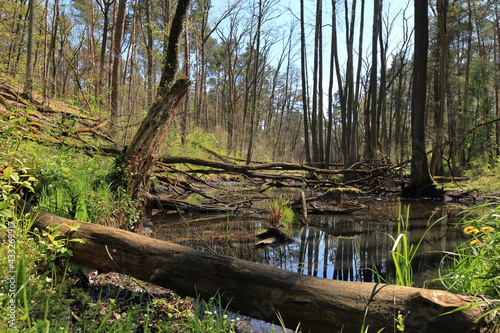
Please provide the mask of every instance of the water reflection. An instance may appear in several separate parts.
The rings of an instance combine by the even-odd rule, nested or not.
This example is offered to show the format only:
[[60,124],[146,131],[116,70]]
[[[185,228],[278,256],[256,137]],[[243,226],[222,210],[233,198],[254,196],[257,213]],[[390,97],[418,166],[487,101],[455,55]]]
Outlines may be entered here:
[[[397,218],[398,204],[385,202],[379,205],[375,202],[370,205],[371,209],[354,215],[344,216],[323,215],[310,217],[307,226],[292,227],[289,231],[296,239],[295,243],[272,247],[255,248],[255,231],[267,228],[266,218],[260,217],[221,217],[205,219],[182,219],[178,220],[157,218],[154,224],[160,227],[156,237],[205,251],[210,251],[249,260],[308,275],[339,280],[377,282],[379,275],[388,282],[394,282],[394,272],[391,254],[391,250],[397,237]],[[438,221],[427,233],[419,248],[413,264],[416,285],[420,285],[426,280],[432,277],[444,251],[451,250],[459,241],[460,234],[452,222],[456,222],[454,216],[457,210],[455,207],[420,204],[412,204],[411,209],[409,239],[414,244],[418,243],[430,225]]]

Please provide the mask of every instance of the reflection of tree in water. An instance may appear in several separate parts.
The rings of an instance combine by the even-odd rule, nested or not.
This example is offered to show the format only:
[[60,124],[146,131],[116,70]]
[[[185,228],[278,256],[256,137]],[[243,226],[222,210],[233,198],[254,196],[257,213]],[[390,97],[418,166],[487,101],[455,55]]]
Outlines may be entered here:
[[[379,277],[388,282],[394,282],[394,266],[392,261],[391,252],[396,236],[397,229],[394,221],[380,221],[339,218],[329,216],[318,218],[310,225],[297,230],[297,235],[298,242],[281,247],[263,249],[262,262],[274,266],[308,275],[341,280],[372,282],[379,282]],[[422,243],[413,262],[413,268],[416,273],[416,283],[422,282],[426,276],[425,270],[434,269],[440,260],[443,250],[452,248],[456,241],[456,231],[444,220],[433,227]],[[415,245],[425,231],[439,216],[435,216],[430,220],[419,215],[419,218],[411,219],[411,227],[408,236]]]
[[[215,249],[217,253],[274,266],[282,269],[325,278],[354,281],[378,282],[377,273],[389,282],[394,282],[394,271],[391,254],[394,241],[389,235],[396,238],[397,229],[394,217],[368,216],[363,217],[345,216],[315,216],[309,219],[309,225],[288,229],[298,242],[273,247],[255,248],[255,241],[253,237],[255,230],[264,228],[268,225],[261,220],[236,218],[229,223],[227,217],[200,221],[191,225],[189,229],[175,231],[176,239],[166,239],[202,250],[209,251]],[[456,243],[457,231],[444,220],[435,225],[422,244],[413,263],[414,272],[418,272],[415,279],[417,284],[429,278],[423,271],[437,266],[444,250],[451,250]],[[410,222],[409,238],[411,242],[417,243],[427,227],[446,212],[432,208],[422,206],[414,209]],[[389,216],[395,216],[391,210]],[[197,237],[193,236],[193,231],[197,233]],[[244,236],[239,238],[234,235]]]
[[380,273],[386,272],[389,252],[391,246],[386,235],[387,230],[382,230],[374,223],[352,220],[340,220],[333,218],[325,225],[319,225],[309,229],[308,233],[304,232],[301,238],[300,262],[302,263],[297,271],[305,274],[340,280],[359,281],[376,281],[376,275],[373,267],[375,263]]

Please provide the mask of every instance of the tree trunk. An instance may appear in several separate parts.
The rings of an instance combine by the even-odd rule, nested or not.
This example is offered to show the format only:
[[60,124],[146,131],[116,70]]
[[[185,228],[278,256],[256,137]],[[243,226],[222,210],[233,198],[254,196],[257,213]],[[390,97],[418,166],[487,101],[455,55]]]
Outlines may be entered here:
[[[330,161],[331,155],[332,142],[333,120],[334,96],[334,91],[335,59],[335,49],[336,37],[332,30],[331,37],[330,62],[329,75],[328,98],[328,116],[327,133],[325,151],[325,163],[324,168],[329,168]],[[332,12],[332,29],[336,23],[335,14],[335,8],[333,5]],[[342,87],[337,87],[340,89]]]
[[35,42],[35,20],[36,0],[29,0],[28,33],[27,46],[26,69],[26,75],[24,87],[24,94],[31,99],[33,92],[33,80],[34,64]]
[[151,16],[151,0],[146,0],[144,5],[145,9],[146,29],[146,36],[145,38],[146,42],[145,44],[147,64],[146,65],[146,71],[147,93],[147,102],[152,104],[154,95],[153,92],[153,70],[154,66],[153,49],[154,44],[153,29],[153,24]]
[[308,96],[307,81],[307,60],[305,32],[304,4],[304,0],[300,0],[300,11],[301,47],[301,72],[302,94],[303,121],[304,123],[304,136],[305,158],[306,162],[310,163],[312,161],[310,144],[309,131],[310,131],[309,126]]
[[381,0],[374,0],[374,7],[372,33],[372,53],[371,58],[372,60],[370,74],[370,79],[368,95],[369,103],[365,111],[365,157],[369,159],[374,158],[377,147],[378,135],[378,126],[379,119],[377,118],[378,92],[379,87],[378,80],[378,41],[381,30],[381,7],[382,5]]
[[185,78],[179,79],[173,84],[178,65],[178,53],[180,40],[189,5],[189,0],[181,0],[178,4],[171,26],[163,70],[158,90],[158,98],[150,108],[148,113],[127,150],[125,156],[125,163],[128,168],[128,174],[127,185],[129,193],[133,198],[139,198],[142,190],[147,190],[150,177],[150,171],[157,157],[160,145],[162,143],[168,129],[173,118],[177,112],[176,108],[188,90],[190,83],[189,79]]
[[433,184],[433,180],[430,175],[426,153],[425,142],[425,124],[426,102],[427,57],[428,45],[428,0],[415,1],[415,35],[414,58],[413,83],[411,117],[412,151],[410,182],[409,186],[403,190],[402,196],[407,197],[434,197],[438,195],[436,188]]
[[322,78],[321,58],[322,48],[322,0],[316,0],[316,17],[315,24],[314,47],[313,72],[312,106],[311,113],[311,126],[310,131],[312,140],[311,144],[312,152],[312,162],[317,164],[318,168],[320,166],[319,162],[323,162],[324,160],[320,152],[321,148],[322,134],[320,117],[321,119],[323,115],[321,108],[322,91],[320,87],[323,85]]
[[368,325],[373,332],[385,327],[391,332],[395,324],[395,318],[400,314],[404,316],[405,332],[478,332],[483,321],[475,322],[485,310],[479,306],[445,315],[442,314],[472,303],[464,297],[442,291],[373,283],[339,281],[309,276],[235,258],[203,252],[168,242],[154,239],[126,231],[89,223],[73,221],[44,212],[39,212],[34,226],[42,229],[62,223],[59,229],[65,238],[69,226],[79,223],[79,229],[68,237],[82,239],[84,243],[71,242],[69,246],[73,252],[72,261],[105,272],[118,272],[171,289],[184,296],[200,296],[206,300],[219,292],[223,303],[239,313],[263,320],[277,322],[277,313],[281,315],[286,325],[293,328],[300,323],[301,331],[322,332],[359,332],[362,324]]
[[111,137],[115,138],[116,133],[116,129],[119,125],[119,117],[121,105],[120,98],[120,88],[121,66],[122,60],[121,56],[122,54],[121,49],[125,26],[126,6],[126,0],[119,0],[118,9],[116,17],[114,32],[113,45],[112,49],[113,57],[111,80],[111,112],[110,116],[111,132]]
[[[498,50],[500,47],[500,15],[498,6],[495,6],[495,22],[494,20],[495,30],[496,49],[494,52],[494,63],[498,63]],[[496,117],[500,119],[500,86],[499,77],[497,74],[495,81],[495,103]],[[496,147],[497,147],[495,152],[497,157],[500,156],[500,123],[496,123],[495,127],[496,139]]]
[[[448,56],[447,15],[449,5],[448,0],[438,0],[437,2],[439,35],[438,36],[440,54],[439,55],[439,80],[434,83],[439,89],[437,99],[439,101],[438,110],[435,120],[436,135],[435,146],[440,146],[445,139],[444,130],[444,125],[445,115],[447,112],[447,101],[446,97],[447,87],[447,65],[449,61]],[[431,156],[430,171],[432,176],[443,176],[442,153],[444,149],[439,150],[435,150]]]
[[[463,88],[463,92],[462,121],[460,122],[459,131],[465,131],[468,125],[469,111],[469,92],[471,71],[472,55],[472,37],[473,33],[472,14],[472,8],[471,1],[469,0],[467,2],[468,13],[467,26],[468,37],[467,38],[466,62],[465,65],[465,80]],[[458,147],[459,171],[455,175],[461,176],[463,168],[467,162],[466,153],[467,148],[465,142],[461,142]]]
[[109,14],[111,6],[114,2],[114,0],[105,0],[101,1],[97,1],[97,3],[100,7],[100,9],[103,15],[103,24],[102,37],[100,58],[99,63],[100,63],[99,68],[99,74],[96,93],[95,99],[99,101],[102,93],[103,94],[105,90],[103,88],[104,84],[105,70],[106,54],[108,35],[110,22],[109,24],[110,17],[109,19]]
[[251,72],[253,85],[252,87],[250,111],[249,135],[247,151],[246,158],[246,164],[250,164],[252,161],[253,152],[255,143],[256,127],[257,126],[256,122],[258,110],[258,84],[259,80],[260,58],[261,52],[260,48],[261,42],[261,33],[263,14],[264,16],[263,9],[262,0],[259,0],[258,3],[257,26],[253,42],[252,44],[255,43],[255,51],[251,54],[255,54],[255,59],[254,57],[253,64],[249,61],[250,68],[253,68],[254,72],[252,74]]

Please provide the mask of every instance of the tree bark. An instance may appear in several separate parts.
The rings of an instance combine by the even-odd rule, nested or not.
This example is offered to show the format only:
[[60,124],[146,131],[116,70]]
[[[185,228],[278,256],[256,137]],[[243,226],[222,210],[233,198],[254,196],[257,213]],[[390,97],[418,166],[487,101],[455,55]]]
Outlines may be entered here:
[[379,119],[378,119],[377,114],[379,81],[378,74],[378,40],[381,33],[381,14],[382,0],[375,0],[374,5],[372,33],[372,47],[370,79],[368,94],[369,103],[365,111],[365,157],[369,159],[375,158],[375,153],[377,148]]
[[119,125],[119,118],[121,106],[120,95],[120,87],[122,55],[122,42],[125,29],[126,7],[126,0],[119,0],[115,24],[112,50],[113,58],[111,80],[110,87],[111,85],[111,111],[110,115],[111,131],[111,135],[114,139],[116,134],[116,129]]
[[405,197],[434,197],[438,194],[430,175],[426,153],[425,142],[425,125],[427,80],[428,22],[428,0],[415,1],[415,35],[414,58],[413,83],[411,110],[412,157],[411,162],[410,185],[401,193]]
[[150,171],[156,161],[159,148],[176,113],[176,108],[188,90],[190,83],[189,79],[179,79],[162,98],[158,99],[151,107],[146,117],[142,123],[126,153],[126,159],[128,167],[128,174],[127,187],[130,193],[133,198],[139,198],[141,190],[147,190],[147,186],[149,182]]
[[27,46],[26,69],[26,77],[24,87],[24,92],[31,100],[33,92],[33,80],[34,64],[35,42],[35,20],[36,0],[29,0],[28,33]]
[[178,79],[174,84],[175,75],[177,71],[179,62],[178,57],[179,45],[189,5],[189,0],[180,0],[178,4],[172,23],[165,58],[162,74],[158,89],[158,96],[156,100],[150,108],[148,114],[141,124],[125,154],[125,164],[128,169],[127,187],[130,195],[134,198],[139,198],[142,190],[147,190],[150,178],[150,172],[157,158],[160,146],[173,119],[177,112],[176,108],[188,90],[190,83],[189,79],[185,78]]
[[444,315],[443,314],[472,303],[464,297],[443,291],[372,283],[338,281],[309,276],[235,258],[203,252],[164,241],[154,239],[126,231],[89,223],[79,222],[59,217],[43,211],[38,213],[35,226],[41,229],[61,223],[60,230],[65,238],[69,226],[79,223],[79,229],[68,237],[82,239],[85,243],[69,242],[73,255],[71,261],[105,272],[118,272],[171,289],[184,296],[200,296],[207,299],[218,293],[224,304],[229,304],[229,308],[245,315],[264,320],[277,322],[277,312],[281,315],[286,325],[293,328],[300,323],[301,331],[322,332],[359,332],[362,324],[369,325],[371,330],[376,331],[385,327],[390,330],[395,326],[395,318],[398,314],[405,315],[405,332],[478,332],[483,321],[475,322],[486,309],[479,306]]
[[300,41],[301,49],[301,70],[302,98],[303,117],[304,127],[304,139],[305,155],[305,159],[309,164],[312,160],[311,153],[310,141],[309,134],[310,136],[309,120],[309,116],[307,78],[307,60],[305,32],[304,4],[304,0],[300,0],[300,15],[301,43]]
[[111,6],[114,2],[114,0],[104,0],[102,1],[96,1],[99,6],[101,11],[103,15],[103,25],[102,34],[101,51],[99,59],[99,74],[98,81],[96,89],[96,100],[99,101],[99,99],[104,92],[103,85],[104,87],[103,80],[104,82],[105,72],[106,54],[109,29],[110,21],[109,13],[110,13]]
[[[437,0],[438,22],[439,64],[439,79],[434,83],[438,89],[435,98],[439,103],[437,107],[437,113],[435,116],[435,121],[436,135],[435,146],[439,146],[445,140],[444,127],[445,116],[447,112],[447,100],[446,96],[447,88],[447,79],[448,75],[447,70],[447,65],[449,61],[448,54],[447,17],[449,4],[448,0]],[[442,151],[437,150],[432,153],[430,168],[430,172],[432,176],[443,176],[443,170]]]

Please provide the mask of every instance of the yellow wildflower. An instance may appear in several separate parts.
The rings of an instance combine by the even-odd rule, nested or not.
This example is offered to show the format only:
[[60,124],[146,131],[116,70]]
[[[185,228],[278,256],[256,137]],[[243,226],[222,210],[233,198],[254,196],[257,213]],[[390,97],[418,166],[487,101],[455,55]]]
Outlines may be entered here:
[[474,236],[481,232],[476,228],[472,226],[467,226],[469,227],[464,228],[463,232],[468,235],[472,235]]
[[475,240],[470,241],[470,245],[472,246],[476,244],[481,243],[478,239],[473,239]]
[[482,232],[494,232],[495,230],[494,228],[487,226],[483,227],[481,229]]

